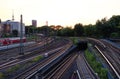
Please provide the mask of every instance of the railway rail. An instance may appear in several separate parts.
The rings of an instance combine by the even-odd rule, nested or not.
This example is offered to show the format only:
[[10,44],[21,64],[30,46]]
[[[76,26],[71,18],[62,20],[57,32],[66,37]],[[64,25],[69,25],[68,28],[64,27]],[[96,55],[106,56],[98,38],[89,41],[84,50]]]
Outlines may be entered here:
[[75,60],[77,58],[77,54],[75,53],[69,55],[63,59],[62,60],[62,61],[57,63],[55,66],[56,67],[53,67],[50,71],[46,73],[42,73],[42,79],[61,79],[63,74],[65,73],[65,72],[71,65]]
[[61,48],[54,49],[48,52],[44,52],[38,55],[37,55],[27,58],[20,59],[22,58],[19,59],[19,58],[13,60],[9,62],[3,63],[5,64],[0,65],[0,70],[13,66],[17,64],[19,64],[30,60],[37,57],[42,55],[43,57],[44,55],[44,53],[48,53],[49,54],[53,53],[62,49],[64,47],[59,47]]
[[[57,40],[58,41],[49,43],[46,45],[37,44],[37,46],[35,45],[31,46],[33,47],[26,48],[30,50],[28,51],[29,50],[24,51],[25,53],[25,55],[20,56],[22,55],[18,55],[17,51],[18,53],[18,49],[12,50],[5,52],[1,55],[0,56],[0,64],[4,64],[4,63],[12,61],[13,59],[20,58],[26,58],[27,56],[27,59],[29,55],[29,57],[32,56],[39,54],[43,52],[46,52],[55,48],[57,48],[64,45],[68,43],[68,41],[63,40],[65,41]],[[4,57],[5,60],[3,60]],[[46,49],[47,49],[47,50],[46,51]]]
[[104,40],[99,40],[102,41],[106,46],[110,47],[108,48],[111,49],[118,57],[120,61],[120,49],[111,44]]
[[83,52],[79,52],[79,55],[77,60],[76,60],[78,68],[78,71],[80,75],[80,79],[98,79],[98,78],[92,70],[88,64],[84,56]]
[[38,71],[39,71],[39,69],[44,67],[45,66],[53,60],[59,56],[65,52],[63,51],[65,51],[70,47],[68,46],[66,47],[65,47],[61,50],[50,56],[44,60],[37,64],[29,68],[23,72],[11,79],[27,79],[29,76],[30,75]]
[[[19,49],[18,51],[19,47],[16,47],[18,48],[14,48],[9,50],[0,51],[0,64],[4,64],[2,63],[7,62],[12,59],[18,58],[20,56],[19,53]],[[32,53],[33,52],[37,50],[40,50],[41,47],[44,46],[45,43],[42,41],[37,43],[36,43],[32,45],[26,46],[24,47],[24,51],[22,51],[26,54]],[[52,42],[54,40],[49,40],[48,43]]]
[[[46,46],[46,48],[43,47],[43,48],[40,49],[40,48],[38,48],[30,52],[32,52],[23,56],[19,56],[12,59],[12,60],[10,60],[0,65],[0,69],[3,69],[10,66],[12,66],[22,62],[21,63],[29,60],[32,59],[40,55],[44,55],[44,53],[48,52],[48,51],[52,51],[55,50],[56,51],[57,49],[64,47],[63,45],[66,45],[67,44],[67,42],[65,43],[65,42],[58,43],[58,42],[53,43],[54,45],[51,44],[50,46],[48,45],[48,47]],[[46,49],[48,50],[46,51]],[[57,44],[56,44],[57,43]],[[63,44],[64,43],[64,44]],[[56,45],[55,44],[56,44]],[[62,46],[62,47],[61,47]],[[38,49],[38,50],[37,49]],[[55,49],[56,49],[56,50]]]
[[[104,58],[104,56],[107,58],[107,59],[111,63],[111,65],[110,64],[108,64],[108,62],[107,63],[109,66],[108,68],[112,74],[115,74],[119,78],[119,75],[116,74],[120,74],[120,71],[119,70],[120,70],[120,62],[119,61],[120,61],[120,51],[119,51],[120,49],[118,49],[113,46],[105,41],[104,40],[90,39],[90,41],[94,43],[95,47],[97,46],[102,53],[104,55],[103,58]],[[104,45],[103,47],[102,45]],[[101,44],[103,44],[101,45]],[[111,67],[111,66],[113,66]],[[104,47],[105,46],[105,47]],[[98,49],[97,49],[98,50]],[[105,59],[106,60],[106,59]],[[113,68],[112,68],[113,67]]]
[[96,45],[95,47],[100,53],[104,58],[110,66],[116,75],[118,79],[120,79],[120,77],[119,73],[114,66],[113,63],[112,64],[109,60],[103,53]]

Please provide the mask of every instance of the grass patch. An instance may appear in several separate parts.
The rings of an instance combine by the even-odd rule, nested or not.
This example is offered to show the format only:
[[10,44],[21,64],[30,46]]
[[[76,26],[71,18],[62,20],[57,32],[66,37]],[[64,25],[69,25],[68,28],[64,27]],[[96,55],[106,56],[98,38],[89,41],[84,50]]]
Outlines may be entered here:
[[36,57],[31,60],[21,64],[17,64],[14,66],[8,68],[2,72],[0,72],[0,79],[7,79],[12,75],[18,72],[19,71],[24,70],[35,63],[39,61],[44,57],[42,56],[38,56]]
[[85,52],[85,56],[88,62],[93,69],[98,75],[100,78],[101,79],[108,79],[107,76],[107,69],[103,68],[101,63],[97,61],[93,54],[91,53],[87,50]]
[[43,58],[43,56],[38,56],[31,61],[33,62],[37,62]]
[[76,44],[78,43],[78,39],[80,38],[76,37],[70,37],[71,41],[72,39],[73,44],[77,45]]
[[0,79],[5,79],[5,75],[1,72],[0,73]]
[[20,69],[22,67],[18,64],[14,66],[7,69],[7,73],[9,74],[14,72]]
[[37,36],[33,35],[32,35],[28,37],[27,36],[27,40],[29,40],[29,41],[37,39]]

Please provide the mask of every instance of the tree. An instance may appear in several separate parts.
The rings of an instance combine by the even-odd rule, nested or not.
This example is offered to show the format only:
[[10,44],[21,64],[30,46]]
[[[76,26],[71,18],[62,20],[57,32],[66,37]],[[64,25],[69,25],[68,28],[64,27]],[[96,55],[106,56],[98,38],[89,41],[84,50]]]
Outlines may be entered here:
[[49,36],[50,34],[53,30],[51,27],[47,26],[43,26],[38,28],[40,33],[45,34],[43,35]]
[[74,36],[74,32],[72,28],[68,27],[65,28],[61,30],[61,35],[66,36]]
[[119,36],[119,34],[115,32],[110,34],[112,35],[109,37],[114,38],[118,38]]
[[95,25],[90,24],[85,26],[84,27],[84,35],[90,37],[96,37],[96,29]]
[[80,24],[76,24],[74,27],[74,35],[77,36],[82,36],[84,32],[84,30],[83,25],[79,23]]
[[112,16],[109,20],[109,24],[111,25],[113,31],[111,32],[114,33],[118,33],[119,35],[120,29],[120,15],[116,15]]
[[109,22],[111,25],[116,27],[120,25],[120,15],[113,15],[109,20]]
[[35,27],[31,25],[29,26],[25,26],[26,35],[27,34],[34,34],[36,31],[36,27]]
[[103,20],[98,20],[96,23],[96,27],[97,33],[99,37],[106,38],[110,37],[111,33],[112,33],[114,28],[112,27],[106,19],[106,18],[101,19]]
[[64,28],[58,31],[59,33],[58,34],[62,36],[74,36],[74,32],[72,28],[68,27]]

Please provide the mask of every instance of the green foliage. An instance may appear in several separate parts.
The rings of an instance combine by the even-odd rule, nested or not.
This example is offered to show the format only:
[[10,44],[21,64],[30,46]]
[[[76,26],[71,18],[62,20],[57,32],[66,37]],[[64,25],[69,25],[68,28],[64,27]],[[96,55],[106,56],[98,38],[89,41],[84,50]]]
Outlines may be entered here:
[[31,26],[25,26],[25,33],[28,34],[35,34],[37,32],[37,28],[35,26],[29,25]]
[[100,62],[98,62],[92,53],[91,53],[87,50],[86,49],[85,54],[86,58],[88,62],[94,70],[97,74],[98,72],[98,74],[100,78],[101,79],[107,79],[107,69],[103,68]]
[[7,69],[7,73],[12,73],[16,71],[22,67],[18,64],[14,66]]
[[112,32],[110,37],[112,38],[116,38],[119,37],[119,34],[114,32],[113,34]]
[[101,68],[100,76],[101,74],[100,78],[101,76],[101,79],[106,79],[107,77],[107,69],[103,68]]
[[[37,32],[37,33],[41,33],[47,36],[49,35],[68,36],[84,36],[84,35],[88,37],[94,37],[101,38],[105,38],[114,37],[112,38],[116,37],[120,37],[120,15],[118,15],[114,16],[116,15],[113,16],[109,19],[104,18],[100,20],[98,20],[97,19],[96,24],[92,25],[93,24],[85,25],[80,24],[82,23],[75,24],[74,29],[68,27],[66,28],[67,27],[63,28],[62,26],[58,25],[59,26],[51,25],[50,27],[48,26],[44,26],[36,28],[33,26],[27,26],[25,27],[26,33],[27,34],[33,34]],[[119,35],[117,35],[113,33],[117,33]]]
[[114,30],[114,28],[110,25],[106,19],[107,18],[104,18],[100,21],[99,19],[96,23],[96,28],[98,36],[101,37],[105,38],[106,37],[110,37],[111,32],[115,31]]
[[72,39],[73,44],[75,44],[75,46],[78,42],[78,37],[70,37],[71,41]]
[[38,56],[32,60],[32,62],[36,62],[42,59],[44,57],[42,56]]
[[80,24],[76,24],[74,27],[74,35],[77,36],[82,36],[84,34],[84,30],[83,25],[79,23]]
[[73,36],[74,34],[74,33],[73,29],[72,29],[68,27],[67,27],[63,29],[61,29],[60,33],[61,31],[61,36]]
[[1,71],[0,74],[0,79],[5,79],[9,76],[10,76],[15,73],[17,72],[15,71],[24,70],[30,66],[43,58],[43,56],[37,56],[37,57],[32,59],[32,60],[25,62],[27,64],[18,64],[9,68],[6,69],[4,73],[4,75]]
[[35,35],[29,35],[31,36],[27,37],[27,41],[31,41],[37,39],[37,36]]
[[0,79],[5,79],[5,75],[1,72],[0,73]]
[[17,64],[17,65],[11,67],[6,70],[7,74],[8,75],[12,73],[13,73],[21,68],[21,65]]
[[41,26],[43,27],[38,27],[37,30],[38,32],[43,34],[47,36],[49,36],[52,31],[53,33],[53,29],[51,27],[47,26]]
[[120,25],[120,15],[114,15],[109,19],[109,23],[113,26],[116,27]]
[[91,25],[85,25],[84,28],[84,32],[85,36],[94,37],[96,36],[96,27],[94,25],[90,24]]
[[[111,37],[114,36],[112,37],[116,36],[114,37],[120,37],[119,33],[120,35],[120,28],[119,30],[120,22],[120,16],[119,15],[115,16],[116,15],[113,16],[109,19],[104,18],[100,20],[97,20],[96,24],[94,25],[85,25],[84,29],[86,37],[87,36],[92,37],[107,38]],[[112,33],[116,33],[119,35],[116,35],[112,34]],[[111,36],[111,35],[111,34],[113,35]]]
[[2,35],[3,38],[10,37],[12,36],[8,33],[6,33]]

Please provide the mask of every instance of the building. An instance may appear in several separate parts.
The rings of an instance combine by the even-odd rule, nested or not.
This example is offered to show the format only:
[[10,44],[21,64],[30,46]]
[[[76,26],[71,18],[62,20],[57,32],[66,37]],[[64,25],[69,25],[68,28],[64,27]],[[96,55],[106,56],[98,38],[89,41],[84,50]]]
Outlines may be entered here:
[[[21,23],[16,21],[15,21],[8,20],[4,22],[1,22],[1,33],[4,34],[12,34],[13,32],[13,30],[17,30],[18,32],[18,36],[20,36],[21,32]],[[23,27],[22,32],[24,36],[25,34],[25,26],[26,25],[22,24]]]
[[46,21],[46,26],[48,26],[48,21]]
[[32,20],[32,26],[37,27],[37,20]]
[[0,21],[0,38],[2,35],[2,31],[3,31],[1,23],[1,18]]

